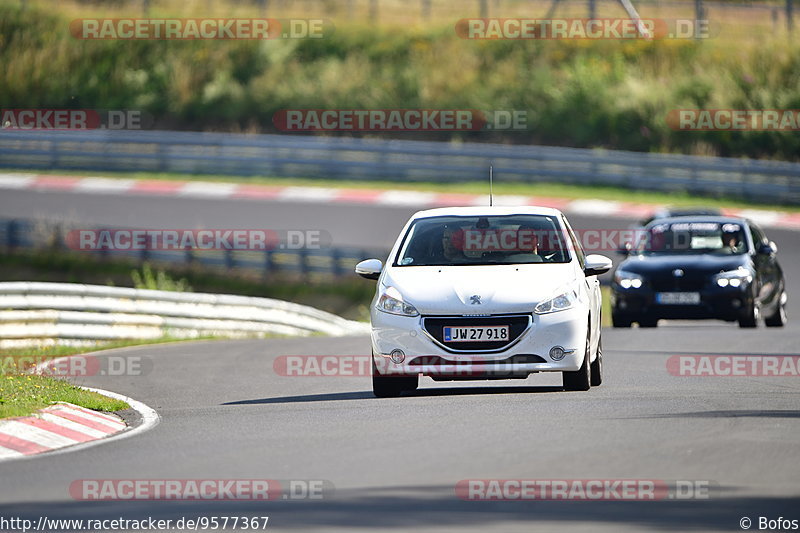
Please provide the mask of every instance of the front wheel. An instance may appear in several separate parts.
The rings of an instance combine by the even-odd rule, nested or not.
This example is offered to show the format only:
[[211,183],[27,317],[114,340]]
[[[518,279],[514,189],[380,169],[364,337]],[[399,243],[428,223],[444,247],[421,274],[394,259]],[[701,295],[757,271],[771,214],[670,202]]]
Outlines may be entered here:
[[398,397],[404,391],[412,391],[417,389],[418,385],[418,376],[383,376],[379,374],[375,363],[374,354],[372,360],[372,375],[373,393],[378,398]]
[[626,319],[612,313],[612,326],[615,328],[630,328],[633,322],[629,319]]
[[756,303],[754,302],[748,306],[743,315],[739,318],[738,322],[740,328],[756,328],[758,325],[759,315],[760,317],[759,309]]
[[786,325],[787,321],[787,316],[785,307],[786,301],[785,293],[783,293],[780,298],[778,305],[774,314],[765,318],[764,322],[767,327],[782,327]]
[[562,371],[563,388],[567,391],[589,391],[591,384],[590,353],[590,346],[588,334],[587,335],[585,353],[582,365],[577,371]]
[[595,359],[590,366],[590,383],[593,388],[602,384],[603,376],[602,340],[602,336],[598,341],[597,353]]

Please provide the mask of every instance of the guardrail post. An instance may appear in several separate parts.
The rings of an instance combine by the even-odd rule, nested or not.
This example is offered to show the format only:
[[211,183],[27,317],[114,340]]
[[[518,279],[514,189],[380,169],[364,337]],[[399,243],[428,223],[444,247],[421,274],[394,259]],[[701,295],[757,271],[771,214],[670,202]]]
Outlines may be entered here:
[[194,255],[193,250],[191,246],[187,244],[186,248],[185,246],[184,261],[187,266],[191,266],[194,262]]
[[340,262],[341,258],[341,251],[337,248],[333,248],[331,251],[331,268],[332,272],[335,277],[339,277],[343,274]]
[[224,253],[225,257],[225,263],[226,269],[230,270],[234,268],[235,266],[235,260],[233,252],[234,251],[230,249],[226,249]]
[[148,234],[146,235],[145,244],[141,249],[140,258],[140,262],[143,263],[147,262],[149,255],[149,250],[152,244],[151,236]]
[[308,259],[309,256],[307,248],[303,248],[298,251],[299,263],[300,270],[303,278],[308,278],[310,271],[310,267]]
[[158,168],[162,171],[166,171],[168,167],[167,160],[168,158],[166,153],[167,151],[167,143],[160,143],[158,147]]
[[19,222],[15,220],[10,220],[7,222],[6,233],[6,245],[8,250],[11,251],[15,250],[19,245]]
[[264,276],[263,277],[265,281],[269,279],[270,275],[274,272],[275,268],[273,253],[273,250],[265,249],[264,267],[263,272]]
[[60,250],[63,248],[64,240],[62,235],[61,226],[60,224],[55,224],[52,231],[51,246],[52,250]]

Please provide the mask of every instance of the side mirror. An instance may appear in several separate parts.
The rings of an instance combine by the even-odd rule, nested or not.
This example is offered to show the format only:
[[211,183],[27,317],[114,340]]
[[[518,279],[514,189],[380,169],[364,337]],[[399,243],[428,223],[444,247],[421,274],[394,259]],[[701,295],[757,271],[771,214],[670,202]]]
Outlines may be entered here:
[[358,263],[355,268],[355,273],[367,279],[377,280],[381,274],[383,265],[381,261],[377,259],[368,259]]
[[591,254],[586,257],[585,261],[584,274],[587,276],[599,275],[609,271],[613,265],[612,260],[600,254]]
[[757,248],[757,253],[761,255],[766,255],[771,256],[777,254],[777,246],[772,240],[768,243],[764,243],[760,244]]

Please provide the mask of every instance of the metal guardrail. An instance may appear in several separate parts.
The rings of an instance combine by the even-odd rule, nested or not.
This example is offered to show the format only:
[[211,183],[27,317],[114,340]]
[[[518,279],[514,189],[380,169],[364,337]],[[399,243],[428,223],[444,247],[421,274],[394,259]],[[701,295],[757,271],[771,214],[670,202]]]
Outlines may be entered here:
[[318,333],[337,336],[369,332],[368,324],[348,320],[308,306],[272,299],[219,294],[173,292],[65,283],[17,282],[0,282],[0,347],[18,347],[46,342],[57,343],[120,339],[155,339],[167,336],[179,338],[194,338],[207,335],[238,337],[272,334],[303,336]]
[[[363,259],[376,257],[383,258],[388,256],[388,250],[380,250],[345,247],[328,247],[330,248],[272,249],[260,251],[225,249],[227,250],[154,250],[145,248],[138,250],[122,250],[118,249],[91,251],[74,251],[93,258],[106,259],[128,259],[140,264],[148,262],[174,265],[184,267],[199,267],[226,270],[242,270],[260,274],[266,279],[273,274],[286,274],[297,275],[303,278],[354,276],[354,266]],[[67,236],[72,227],[65,223],[41,220],[0,219],[0,250],[13,251],[17,249],[61,250],[68,251]]]
[[142,171],[257,176],[451,182],[485,180],[489,164],[493,164],[496,181],[532,183],[545,182],[620,186],[635,190],[648,190],[746,198],[778,203],[800,205],[800,164],[786,162],[537,146],[360,139],[334,137],[154,131],[36,131],[2,130],[0,134],[0,167],[22,169],[65,169],[89,171]]

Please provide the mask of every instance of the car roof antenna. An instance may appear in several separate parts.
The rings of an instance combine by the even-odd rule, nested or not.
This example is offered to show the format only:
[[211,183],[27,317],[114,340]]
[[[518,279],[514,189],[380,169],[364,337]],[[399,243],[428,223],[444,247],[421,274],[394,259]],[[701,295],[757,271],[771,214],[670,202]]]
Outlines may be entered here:
[[490,184],[490,193],[489,197],[490,203],[490,207],[493,206],[493,165],[490,164],[489,180]]

